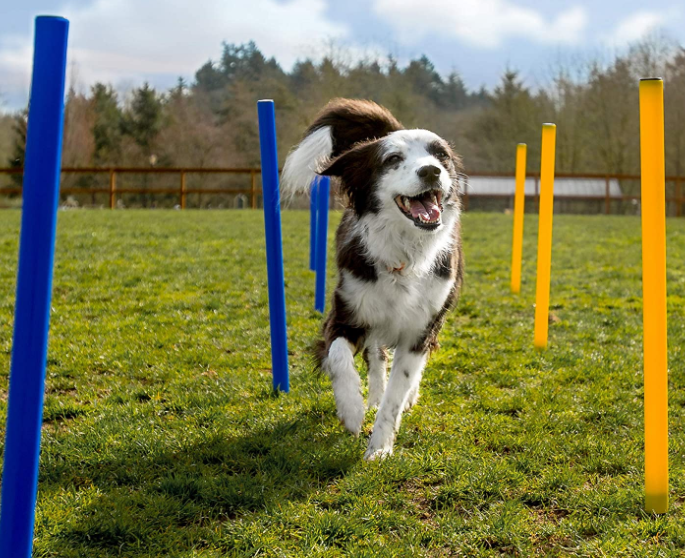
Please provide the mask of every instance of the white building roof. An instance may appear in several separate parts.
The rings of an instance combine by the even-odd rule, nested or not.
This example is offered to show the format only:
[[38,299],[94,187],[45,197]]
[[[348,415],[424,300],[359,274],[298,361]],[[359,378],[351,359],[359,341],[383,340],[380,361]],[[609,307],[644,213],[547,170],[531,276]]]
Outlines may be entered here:
[[[605,179],[587,178],[555,178],[554,185],[554,197],[568,197],[577,196],[598,197],[605,198],[606,184]],[[475,176],[466,178],[468,184],[465,189],[462,181],[462,189],[470,195],[515,195],[515,179],[511,177],[500,177]],[[609,182],[609,195],[613,198],[622,198],[622,191],[618,180],[611,178]],[[525,185],[525,195],[535,196],[535,178],[526,178]]]

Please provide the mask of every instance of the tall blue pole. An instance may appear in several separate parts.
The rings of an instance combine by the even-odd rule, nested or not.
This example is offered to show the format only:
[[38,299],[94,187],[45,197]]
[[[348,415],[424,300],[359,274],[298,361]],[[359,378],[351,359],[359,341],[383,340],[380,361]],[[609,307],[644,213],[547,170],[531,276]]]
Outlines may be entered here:
[[274,390],[289,392],[289,383],[284,270],[282,243],[279,184],[274,102],[270,100],[259,100],[258,109],[264,212],[266,242],[268,290],[271,342],[273,384]]
[[309,266],[311,271],[316,271],[316,245],[317,213],[318,208],[317,205],[318,179],[316,178],[312,181],[310,195],[310,261]]
[[23,204],[15,311],[14,334],[11,363],[0,511],[0,557],[31,558],[37,488],[51,294],[62,143],[67,40],[69,23],[64,18],[40,16],[36,19],[34,56],[23,183]]
[[330,188],[330,177],[326,176],[321,176],[318,181],[318,187],[317,202],[318,206],[316,250],[316,278],[315,301],[315,310],[324,313],[326,292],[327,250],[327,244]]

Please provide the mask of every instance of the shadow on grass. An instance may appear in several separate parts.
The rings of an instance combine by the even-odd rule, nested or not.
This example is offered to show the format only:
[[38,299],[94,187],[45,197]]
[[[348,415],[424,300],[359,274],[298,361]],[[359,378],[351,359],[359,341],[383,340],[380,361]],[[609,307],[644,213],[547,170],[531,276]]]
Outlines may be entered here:
[[58,537],[65,546],[82,551],[86,548],[123,551],[128,547],[154,548],[161,552],[170,546],[192,548],[207,544],[207,534],[218,530],[208,527],[213,523],[234,519],[250,513],[281,507],[294,500],[302,499],[346,474],[353,466],[359,465],[362,450],[356,438],[341,432],[330,434],[323,431],[320,417],[315,410],[288,422],[275,424],[236,436],[225,436],[216,430],[201,432],[192,443],[174,451],[162,451],[142,456],[135,453],[128,458],[82,463],[65,462],[41,471],[41,491],[55,492],[70,484],[82,492],[67,524],[61,526]]

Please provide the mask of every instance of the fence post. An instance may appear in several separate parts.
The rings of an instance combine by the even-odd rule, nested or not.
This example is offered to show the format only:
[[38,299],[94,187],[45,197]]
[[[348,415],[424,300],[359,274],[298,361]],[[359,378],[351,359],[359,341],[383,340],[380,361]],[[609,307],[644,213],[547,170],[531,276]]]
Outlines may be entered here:
[[605,176],[605,214],[608,215],[611,213],[610,198],[610,180],[609,176]]
[[251,180],[250,192],[251,200],[251,209],[257,209],[256,196],[256,173],[254,169],[250,170]]
[[186,184],[186,172],[183,170],[181,170],[180,175],[180,209],[183,210],[186,208],[186,197],[187,193]]
[[116,172],[114,169],[110,169],[109,193],[109,201],[110,209],[115,209],[116,199]]

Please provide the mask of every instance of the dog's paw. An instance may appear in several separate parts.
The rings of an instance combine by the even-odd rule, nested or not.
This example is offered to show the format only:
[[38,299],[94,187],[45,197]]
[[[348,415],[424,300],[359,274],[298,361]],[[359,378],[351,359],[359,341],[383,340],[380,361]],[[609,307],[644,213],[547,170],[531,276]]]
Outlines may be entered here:
[[403,411],[405,412],[410,410],[418,402],[419,396],[419,392],[418,388],[417,388],[410,393],[404,407]]
[[393,446],[389,445],[380,447],[375,447],[370,444],[366,451],[364,455],[364,460],[367,461],[383,460],[384,459],[391,456],[393,452]]
[[369,388],[368,403],[368,408],[370,409],[379,408],[383,395],[383,391],[379,391],[377,392]]
[[343,401],[337,401],[337,415],[346,429],[356,436],[358,436],[361,430],[365,414],[364,402],[360,393],[357,397],[349,398]]

